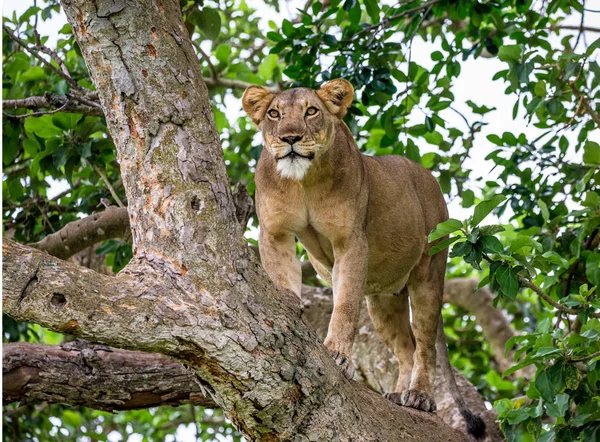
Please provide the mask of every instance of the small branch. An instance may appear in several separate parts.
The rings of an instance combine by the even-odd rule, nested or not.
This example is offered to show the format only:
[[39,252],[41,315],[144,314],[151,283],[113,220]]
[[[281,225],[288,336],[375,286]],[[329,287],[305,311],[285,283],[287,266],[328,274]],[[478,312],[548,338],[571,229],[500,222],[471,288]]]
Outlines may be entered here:
[[131,231],[129,227],[129,218],[126,208],[107,207],[104,211],[89,216],[80,220],[69,223],[57,232],[48,236],[31,246],[44,251],[51,255],[61,259],[67,259],[84,249],[106,239],[118,238],[127,239],[131,237]]
[[95,165],[91,164],[93,168],[100,176],[109,190],[113,198],[116,202],[118,206],[122,208],[125,207],[123,203],[119,197],[118,196],[115,190],[108,179],[104,171],[103,171]]
[[575,86],[574,82],[568,82],[569,85],[574,94],[581,100],[586,111],[590,116],[597,126],[600,128],[600,115],[595,111],[591,105],[588,97],[584,94]]
[[[89,103],[94,103],[94,106],[78,103],[79,99],[58,95],[47,92],[42,96],[34,96],[22,99],[10,100],[4,100],[2,104],[3,109],[19,109],[21,108],[34,110],[58,108],[63,112],[78,113],[91,116],[105,116],[98,103],[89,100],[85,100]],[[23,115],[9,115],[12,117],[28,117],[36,115],[34,114],[27,114]]]
[[211,76],[212,80],[217,80],[218,76],[217,72],[215,67],[210,59],[210,56],[203,51],[200,45],[195,42],[194,41],[193,45],[197,51],[201,56],[202,59],[206,62],[211,73]]
[[593,32],[600,33],[600,28],[596,28],[587,26],[567,25],[553,25],[548,28],[551,30],[569,30]]
[[[245,89],[254,84],[243,81],[223,78],[217,78],[215,79],[211,78],[207,78],[203,80],[208,87],[221,87],[235,89]],[[281,88],[277,85],[273,86],[265,86],[265,89],[275,93],[281,92]]]
[[63,111],[67,106],[68,102],[65,102],[62,106],[56,109],[48,111],[42,111],[25,114],[17,115],[10,114],[3,112],[3,115],[10,118],[21,119],[25,118],[41,116],[43,115],[54,114]]
[[574,362],[580,362],[589,360],[594,358],[598,356],[600,356],[600,351],[599,351],[583,357],[573,357],[569,358],[569,361]]
[[[557,309],[565,313],[573,315],[578,315],[578,310],[567,307],[555,301],[541,289],[534,284],[527,276],[527,278],[517,275],[517,279],[519,284],[532,290],[548,303]],[[600,313],[590,312],[589,317],[600,318]]]
[[[57,64],[61,69],[64,74],[72,78],[66,66],[62,60],[57,53],[41,43],[40,37],[36,30],[34,30],[34,33],[36,41],[36,46],[34,46],[34,49],[44,53],[52,58]],[[37,19],[37,13],[36,15],[36,21]]]

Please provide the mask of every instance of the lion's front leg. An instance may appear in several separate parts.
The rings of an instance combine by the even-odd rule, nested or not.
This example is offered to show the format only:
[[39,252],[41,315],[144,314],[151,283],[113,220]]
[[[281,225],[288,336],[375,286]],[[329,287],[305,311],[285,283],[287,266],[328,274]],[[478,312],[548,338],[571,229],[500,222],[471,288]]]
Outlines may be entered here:
[[343,369],[345,376],[349,379],[353,378],[354,370],[350,358],[360,311],[360,306],[364,291],[367,271],[368,253],[368,247],[366,239],[360,238],[352,241],[346,249],[335,250],[335,261],[332,274],[334,305],[327,336],[324,343],[336,361]]
[[300,298],[302,282],[301,265],[296,255],[295,236],[292,232],[284,232],[274,233],[269,231],[263,227],[260,232],[259,241],[259,247],[262,264],[270,278],[276,285],[292,291]]

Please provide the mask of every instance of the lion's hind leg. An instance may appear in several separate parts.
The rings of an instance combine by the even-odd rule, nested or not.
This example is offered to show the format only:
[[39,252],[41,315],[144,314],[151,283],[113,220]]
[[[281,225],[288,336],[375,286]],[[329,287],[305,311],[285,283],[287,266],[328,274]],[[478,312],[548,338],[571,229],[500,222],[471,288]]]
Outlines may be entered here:
[[413,357],[415,349],[414,338],[411,328],[409,310],[408,292],[406,288],[396,295],[371,295],[366,297],[369,313],[375,328],[384,341],[397,357],[399,366],[399,377],[394,391],[385,395],[389,400],[400,405],[400,393],[409,389],[413,367]]

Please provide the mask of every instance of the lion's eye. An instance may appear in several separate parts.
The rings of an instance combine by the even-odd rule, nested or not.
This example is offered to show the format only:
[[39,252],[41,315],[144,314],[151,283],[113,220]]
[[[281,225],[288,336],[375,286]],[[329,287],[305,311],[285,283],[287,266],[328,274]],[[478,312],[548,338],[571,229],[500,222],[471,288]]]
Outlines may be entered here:
[[306,112],[306,115],[311,116],[316,115],[318,113],[318,109],[315,107],[309,107]]
[[268,111],[269,118],[270,117],[274,119],[275,119],[279,118],[279,114],[280,115],[278,111],[274,109],[272,109]]

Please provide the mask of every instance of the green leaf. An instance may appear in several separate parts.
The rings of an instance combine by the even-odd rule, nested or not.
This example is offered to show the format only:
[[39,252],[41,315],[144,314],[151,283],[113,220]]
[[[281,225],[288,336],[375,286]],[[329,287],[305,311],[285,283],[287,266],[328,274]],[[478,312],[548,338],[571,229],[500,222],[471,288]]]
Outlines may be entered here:
[[20,80],[25,81],[38,81],[43,79],[46,78],[46,74],[42,68],[38,66],[33,66],[24,72],[20,75]]
[[439,61],[443,60],[444,56],[443,55],[440,51],[433,51],[430,56],[433,61]]
[[442,241],[432,247],[429,251],[429,256],[432,256],[436,254],[445,249],[458,240],[464,238],[459,236],[455,236]]
[[361,9],[358,3],[351,9],[350,9],[348,13],[350,21],[353,25],[358,25],[360,21],[361,15]]
[[586,276],[589,280],[589,282],[596,286],[600,286],[600,253],[587,252],[585,255],[586,261]]
[[82,422],[82,418],[80,413],[74,411],[68,410],[63,411],[62,420],[66,425],[68,425],[72,427],[78,428],[81,426]]
[[216,57],[219,61],[219,62],[226,65],[232,53],[232,50],[230,46],[226,44],[220,44],[217,48],[215,52]]
[[488,253],[504,253],[504,248],[502,243],[494,236],[487,235],[479,237],[479,241],[483,248],[483,252]]
[[455,232],[461,229],[463,225],[461,221],[451,218],[446,221],[438,224],[435,229],[429,234],[428,241],[431,242],[436,240],[451,233]]
[[285,36],[290,37],[294,35],[295,31],[293,24],[288,20],[284,19],[282,23],[282,31]]
[[462,201],[461,203],[462,207],[467,208],[471,207],[474,203],[474,197],[475,199],[474,192],[468,189],[463,191],[462,196]]
[[201,33],[209,40],[214,40],[218,38],[221,27],[221,18],[219,13],[216,9],[205,7],[200,11],[196,10],[190,14],[190,19],[198,28]]
[[556,396],[554,403],[550,403],[546,405],[547,414],[552,417],[559,418],[564,416],[568,408],[569,402],[569,395],[565,393]]
[[221,111],[219,109],[213,108],[215,123],[218,132],[221,133],[225,128],[229,128],[230,126],[229,122],[225,114]]
[[504,195],[499,194],[481,202],[475,207],[474,214],[471,220],[471,226],[475,227],[488,216],[491,211],[497,207],[507,199]]
[[521,250],[526,248],[539,250],[537,251],[542,252],[542,245],[538,242],[534,240],[529,236],[520,235],[511,242],[508,252],[512,254],[512,253],[516,253],[521,251]]
[[548,402],[552,402],[554,398],[555,388],[554,388],[550,374],[548,370],[545,370],[537,374],[536,379],[534,384],[536,388],[540,393],[543,399]]
[[35,133],[37,135],[42,138],[53,138],[63,134],[63,130],[62,130],[54,125],[52,119],[52,115],[45,115],[40,117],[33,117],[27,118],[24,124],[26,131]]
[[371,19],[374,24],[376,24],[380,22],[380,8],[378,0],[364,0],[364,2],[367,12]]
[[551,263],[556,264],[566,269],[570,266],[567,260],[563,258],[555,252],[551,251],[549,251],[545,253],[541,256]]
[[54,125],[66,131],[71,130],[76,128],[77,124],[83,117],[83,115],[74,113],[66,113],[60,112],[52,115],[52,121]]
[[498,268],[495,273],[496,280],[497,280],[503,293],[509,297],[514,299],[518,293],[519,285],[517,279],[516,274],[512,268],[505,264],[501,264]]
[[536,84],[534,88],[534,92],[537,96],[542,97],[546,97],[547,93],[546,83],[542,80],[541,80],[536,83]]
[[596,49],[600,48],[600,38],[598,38],[587,48],[586,55],[587,57],[591,56]]
[[491,370],[486,373],[485,379],[489,385],[499,391],[511,391],[515,390],[515,386],[512,381],[503,380],[499,374],[495,370]]
[[270,54],[264,58],[260,64],[258,68],[258,72],[260,76],[268,80],[272,78],[275,70],[278,64],[278,56],[275,54]]
[[518,45],[504,45],[499,48],[498,56],[501,61],[509,62],[510,61],[519,61],[521,56],[521,47]]
[[547,222],[549,218],[549,212],[546,204],[543,200],[539,199],[538,202],[542,216],[545,222]]
[[451,258],[458,257],[462,257],[467,256],[472,252],[473,248],[473,244],[467,241],[462,242],[458,243],[452,248],[452,250],[449,255]]
[[600,164],[600,146],[598,143],[591,141],[587,141],[584,146],[584,150],[583,159],[584,163],[589,164]]
[[269,31],[266,35],[269,40],[276,42],[280,42],[284,40],[283,36],[277,32]]
[[482,236],[491,235],[495,235],[495,234],[506,230],[505,229],[504,227],[500,225],[486,225],[488,226],[484,226],[480,227],[480,235]]

